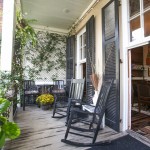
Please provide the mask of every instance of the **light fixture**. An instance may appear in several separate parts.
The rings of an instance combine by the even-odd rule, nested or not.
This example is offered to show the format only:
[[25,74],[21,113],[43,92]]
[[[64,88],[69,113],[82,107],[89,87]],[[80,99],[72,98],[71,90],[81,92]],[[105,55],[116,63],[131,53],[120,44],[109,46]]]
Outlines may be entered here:
[[69,13],[70,11],[70,10],[66,8],[64,9],[63,10],[64,13]]

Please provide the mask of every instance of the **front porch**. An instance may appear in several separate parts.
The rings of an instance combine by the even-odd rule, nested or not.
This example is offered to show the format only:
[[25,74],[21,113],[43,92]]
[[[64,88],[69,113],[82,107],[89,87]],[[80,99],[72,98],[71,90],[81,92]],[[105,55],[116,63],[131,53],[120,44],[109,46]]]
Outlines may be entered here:
[[[61,149],[62,150],[78,149],[83,150],[88,148],[86,147],[79,147],[71,146],[61,142],[61,138],[63,140],[66,129],[65,122],[65,118],[60,119],[52,118],[52,110],[44,111],[42,109],[38,108],[35,106],[28,106],[27,108],[26,106],[26,111],[23,111],[22,108],[18,108],[18,112],[15,119],[21,129],[21,134],[19,138],[15,140],[9,141],[6,144],[4,150],[32,150],[36,149],[41,150],[49,150],[47,149],[57,150]],[[125,131],[125,133],[121,132],[119,133],[113,130],[108,127],[105,127],[104,130],[100,131],[98,136],[97,141],[100,141],[109,139],[109,140],[118,138],[123,136],[127,134]],[[72,137],[70,136],[70,138],[74,138]]]

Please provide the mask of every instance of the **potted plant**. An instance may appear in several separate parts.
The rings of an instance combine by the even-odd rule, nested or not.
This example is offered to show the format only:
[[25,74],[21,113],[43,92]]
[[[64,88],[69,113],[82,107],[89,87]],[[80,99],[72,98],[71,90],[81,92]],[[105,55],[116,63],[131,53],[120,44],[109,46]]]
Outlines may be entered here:
[[3,115],[7,110],[10,107],[11,103],[10,101],[4,98],[0,98],[0,148],[2,148],[4,146],[5,142],[5,141],[8,137],[8,139],[13,139],[17,138],[20,134],[20,129],[17,124],[13,122],[9,122],[8,119],[9,118],[7,118]]
[[50,105],[51,107],[54,101],[54,96],[50,94],[43,94],[39,96],[38,96],[36,100],[37,104],[41,106],[43,110],[46,110],[50,108]]

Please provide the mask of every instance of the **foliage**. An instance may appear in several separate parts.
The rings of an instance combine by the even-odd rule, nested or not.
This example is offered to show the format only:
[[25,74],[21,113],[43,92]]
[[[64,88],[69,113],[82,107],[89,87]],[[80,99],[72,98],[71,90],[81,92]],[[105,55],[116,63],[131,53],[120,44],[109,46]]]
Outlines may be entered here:
[[42,71],[46,71],[47,73],[53,70],[53,69],[56,70],[63,69],[65,70],[66,63],[65,54],[66,56],[65,50],[66,42],[66,38],[64,35],[60,35],[55,33],[42,32],[41,31],[37,32],[37,40],[38,38],[37,44],[35,47],[35,48],[30,47],[30,45],[27,47],[25,52],[26,60],[31,64],[26,67],[28,74],[28,75],[30,78],[34,78],[35,75],[39,75]]
[[9,72],[5,71],[0,71],[0,93],[1,97],[4,97],[2,98],[6,97],[7,92],[15,87],[18,82],[18,80],[19,80],[17,76],[14,75]]
[[3,113],[7,111],[8,107],[12,104],[6,99],[2,98],[0,98],[0,148],[2,148],[4,146],[6,138],[13,139],[17,138],[20,134],[20,129],[17,125],[16,123],[10,122],[8,121],[6,117],[3,116]]
[[20,11],[17,11],[16,13],[17,17],[16,28],[15,40],[19,41],[20,45],[19,46],[20,49],[22,49],[26,46],[27,42],[31,42],[29,43],[33,46],[35,46],[37,41],[36,34],[34,30],[29,24],[31,22],[36,20],[30,20],[24,19]]
[[29,43],[34,47],[36,44],[36,34],[32,27],[29,24],[30,21],[31,23],[31,20],[24,19],[20,11],[17,11],[16,14],[17,17],[16,22],[15,39],[15,45],[13,57],[12,70],[12,74],[16,79],[17,77],[17,84],[15,84],[15,89],[22,89],[23,75],[23,69],[24,71],[23,64],[23,57],[24,53],[23,50],[27,43]]
[[40,105],[52,104],[54,102],[54,98],[53,95],[49,94],[43,94],[39,96],[38,96],[36,100],[36,102],[42,104]]

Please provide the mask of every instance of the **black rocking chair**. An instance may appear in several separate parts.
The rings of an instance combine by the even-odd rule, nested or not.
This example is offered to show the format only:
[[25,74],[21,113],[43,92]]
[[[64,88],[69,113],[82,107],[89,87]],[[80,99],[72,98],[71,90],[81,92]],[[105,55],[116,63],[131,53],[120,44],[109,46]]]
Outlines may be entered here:
[[[90,112],[88,111],[72,109],[70,115],[69,120],[67,126],[67,128],[64,139],[60,140],[63,142],[67,144],[78,146],[88,146],[106,144],[107,142],[107,144],[111,142],[110,140],[106,141],[98,142],[96,143],[97,136],[100,129],[100,124],[101,126],[103,116],[105,112],[107,100],[108,98],[110,89],[112,84],[113,84],[113,80],[109,80],[111,81],[103,81],[103,82],[100,93],[99,94],[96,106],[86,105],[88,106],[84,106],[88,108],[86,110],[90,109]],[[75,135],[75,137],[73,136],[72,135],[70,139],[67,139],[69,133]],[[93,140],[90,142],[86,142],[89,141],[89,138]],[[83,137],[85,138],[80,138]]]
[[[54,94],[55,100],[53,110],[53,116],[51,117],[55,118],[59,118],[66,117],[67,115],[68,109],[67,109],[69,104],[70,106],[73,102],[77,101],[75,102],[81,102],[82,100],[83,95],[84,85],[85,80],[83,79],[72,79],[71,82],[69,94],[68,96],[63,96],[63,90],[61,94],[61,91],[62,90],[57,90],[60,91],[60,93],[55,90],[51,92]],[[55,116],[55,114],[57,114],[60,116]],[[72,103],[69,102],[72,101]]]

